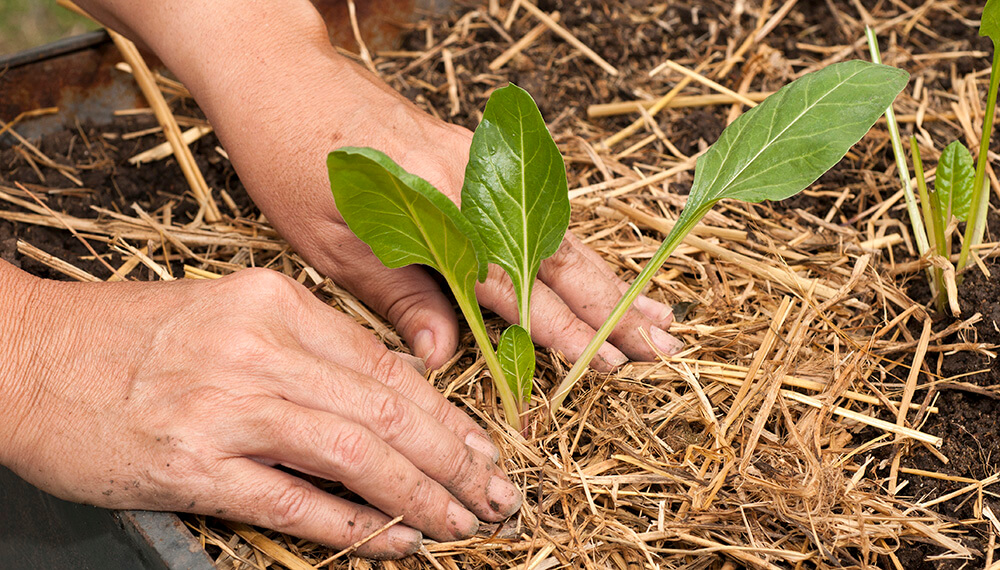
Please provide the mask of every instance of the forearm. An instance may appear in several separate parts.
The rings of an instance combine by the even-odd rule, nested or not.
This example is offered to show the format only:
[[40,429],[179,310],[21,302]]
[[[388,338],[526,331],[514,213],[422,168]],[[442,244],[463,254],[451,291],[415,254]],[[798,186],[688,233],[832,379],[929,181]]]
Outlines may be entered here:
[[39,340],[30,338],[28,323],[32,317],[30,307],[37,303],[38,290],[42,281],[0,260],[0,357],[0,418],[0,465],[10,465],[14,460],[11,454],[14,440],[17,436],[22,419],[27,415],[31,400],[31,387],[25,379],[25,368],[30,367],[30,357],[33,345]]
[[193,2],[189,0],[165,0],[146,2],[134,0],[79,0],[80,6],[108,25],[149,48],[184,82],[203,106],[224,93],[232,94],[227,100],[249,96],[248,91],[263,83],[275,83],[281,76],[294,77],[310,70],[317,62],[340,62],[329,42],[324,22],[308,0],[274,0]]

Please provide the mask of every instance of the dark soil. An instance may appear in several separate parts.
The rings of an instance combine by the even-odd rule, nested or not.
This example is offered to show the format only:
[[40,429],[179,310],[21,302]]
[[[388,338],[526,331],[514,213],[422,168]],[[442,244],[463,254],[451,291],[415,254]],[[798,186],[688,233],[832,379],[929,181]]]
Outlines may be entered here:
[[[754,25],[749,15],[732,22],[727,2],[668,2],[661,12],[650,8],[649,20],[636,23],[618,9],[618,3],[583,0],[540,0],[537,4],[546,11],[560,10],[563,21],[578,37],[623,71],[624,78],[606,79],[562,42],[540,43],[509,64],[503,75],[532,93],[548,122],[583,119],[588,104],[635,99],[635,77],[649,69],[649,61],[665,59],[692,60],[712,51],[724,53],[729,42],[736,42]],[[39,194],[53,210],[92,219],[94,206],[130,214],[134,202],[153,215],[170,203],[176,220],[194,216],[193,201],[181,199],[189,188],[173,158],[136,168],[126,163],[129,157],[162,141],[158,134],[124,142],[119,135],[155,126],[152,116],[124,119],[109,127],[83,128],[88,144],[77,130],[48,136],[39,143],[43,151],[58,162],[87,167],[80,172],[86,191]],[[926,359],[933,371],[946,378],[987,368],[989,372],[960,379],[969,385],[946,384],[936,387],[939,414],[931,415],[921,429],[944,438],[943,452],[951,461],[946,465],[919,446],[903,458],[903,465],[979,480],[1000,471],[1000,399],[1000,365],[996,360],[960,352],[939,359],[936,352]],[[821,178],[813,190],[841,190],[848,186],[856,196],[841,207],[839,221],[845,222],[899,188],[890,153],[884,150],[885,141],[868,138],[842,166]],[[770,35],[768,43],[788,60],[815,62],[817,54],[801,49],[803,40],[815,46],[843,46],[854,41],[829,7],[833,4],[853,19],[861,18],[849,2],[801,0],[785,22]],[[64,231],[0,220],[0,257],[41,277],[61,279],[65,277],[15,252],[19,237],[100,277],[110,275],[100,262],[90,259],[84,246]],[[960,294],[964,319],[979,311],[983,316],[974,338],[946,339],[942,342],[976,341],[1000,345],[1000,264],[991,264],[992,282],[973,269]],[[715,140],[725,124],[728,108],[663,112],[658,123],[682,153],[690,154]],[[916,31],[899,41],[915,53],[960,49],[989,49],[989,43],[946,12],[930,12],[937,38]],[[208,135],[191,147],[210,187],[227,189],[247,218],[257,215],[228,161],[217,155],[215,135]],[[44,166],[41,179],[20,154],[0,141],[0,185],[11,186],[16,182],[48,188],[69,188],[73,184]],[[472,78],[507,46],[493,29],[483,28],[475,31],[478,47],[462,55],[457,70],[464,86],[477,84]],[[959,568],[968,561],[931,561],[940,550],[932,546],[907,543],[896,552],[905,569]],[[951,91],[952,64],[958,77],[984,66],[984,60],[965,58],[941,65],[927,80],[926,88]],[[903,494],[910,497],[940,496],[965,485],[913,476]],[[836,198],[801,194],[774,209],[803,208],[823,217]],[[402,94],[437,109],[448,109],[447,95],[396,82]],[[451,120],[474,129],[486,92],[463,93],[463,113]],[[941,505],[939,511],[958,520],[972,518],[973,493]],[[752,83],[752,90],[770,90],[788,79],[780,73],[763,74]],[[611,132],[629,125],[633,116],[600,119],[600,126]],[[424,50],[425,34],[415,29],[404,41],[404,49]],[[444,85],[443,68],[431,66],[420,76],[431,85]],[[980,536],[964,536],[965,544],[985,553],[985,528],[979,526]],[[938,140],[958,136],[947,124],[928,127]],[[919,302],[931,301],[916,278],[910,295]],[[1000,500],[987,491],[984,501],[1000,513]],[[662,81],[642,80],[650,92],[661,92]],[[1000,216],[990,218],[991,235],[1000,235]],[[176,113],[197,116],[196,109],[175,109]],[[530,21],[514,30],[521,35],[532,25]],[[739,82],[738,69],[724,83]],[[687,190],[683,181],[671,187],[682,193]],[[645,1],[629,0],[628,4],[646,7]],[[994,137],[994,150],[1000,149],[1000,137]],[[906,213],[896,209],[891,213],[901,218]],[[963,38],[957,45],[948,38]],[[971,566],[982,567],[982,558]],[[132,277],[146,277],[136,270]],[[111,256],[113,266],[122,263]]]
[[[123,141],[121,135],[157,126],[152,115],[118,119],[115,123],[97,128],[85,125],[78,131],[64,131],[44,137],[38,144],[40,150],[57,162],[75,166],[84,185],[81,189],[52,169],[41,167],[41,179],[23,156],[8,144],[0,143],[0,186],[13,187],[18,181],[55,211],[81,218],[95,219],[94,207],[134,216],[133,203],[154,216],[170,203],[174,220],[185,222],[197,214],[196,202],[184,197],[191,192],[182,172],[173,157],[136,167],[128,163],[128,158],[161,142],[163,136],[154,134]],[[106,267],[92,257],[84,245],[64,230],[0,220],[0,258],[39,277],[66,280],[66,276],[17,253],[17,240],[22,239],[105,280],[111,274]],[[224,189],[232,196],[244,216],[255,216],[259,213],[252,204],[229,161],[224,159],[213,149],[220,144],[214,134],[209,134],[190,146],[209,187]],[[107,259],[114,267],[122,263],[119,254],[110,254]],[[142,279],[150,278],[145,272],[136,270],[131,276]],[[106,247],[95,245],[95,251],[104,252]],[[184,272],[181,265],[172,270]],[[178,114],[192,111],[177,109]]]

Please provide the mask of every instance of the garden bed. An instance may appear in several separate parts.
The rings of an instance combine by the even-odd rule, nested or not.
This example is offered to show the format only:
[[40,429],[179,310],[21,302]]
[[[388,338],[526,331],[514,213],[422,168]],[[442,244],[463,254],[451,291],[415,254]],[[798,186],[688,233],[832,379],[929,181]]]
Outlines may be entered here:
[[[468,333],[454,361],[428,378],[487,427],[502,450],[502,464],[526,495],[522,512],[502,525],[484,526],[476,538],[456,543],[427,543],[417,556],[398,562],[332,561],[332,568],[556,568],[769,568],[979,568],[996,561],[996,485],[1000,471],[1000,372],[992,355],[1000,342],[999,267],[986,260],[992,279],[972,267],[961,290],[961,316],[936,314],[913,250],[887,132],[881,123],[836,167],[802,195],[779,204],[722,203],[656,277],[649,295],[674,305],[680,318],[672,331],[688,343],[683,354],[654,363],[634,363],[611,375],[589,374],[568,399],[566,415],[535,414],[523,438],[505,429],[495,396]],[[592,105],[618,101],[657,100],[685,77],[678,72],[648,73],[667,58],[750,98],[775,90],[803,72],[846,59],[867,57],[862,25],[870,18],[883,39],[883,59],[914,75],[896,104],[904,133],[920,134],[925,160],[933,164],[941,149],[926,146],[925,131],[936,140],[970,139],[978,130],[985,91],[988,71],[990,43],[976,36],[979,8],[935,0],[912,6],[887,1],[859,12],[860,2],[817,1],[579,2],[538,1],[539,6],[618,71],[611,75],[523,8],[508,20],[510,3],[468,3],[412,27],[401,50],[374,53],[374,65],[385,80],[429,112],[474,129],[490,91],[511,80],[532,93],[567,161],[573,208],[571,229],[630,280],[656,249],[667,221],[677,218],[693,176],[693,155],[712,142],[743,106],[718,103],[717,92],[695,79],[684,88],[675,108],[605,117],[587,116]],[[0,146],[0,257],[46,278],[109,279],[109,266],[127,268],[129,279],[210,278],[253,265],[284,271],[372,329],[391,347],[405,350],[396,335],[346,292],[320,277],[285,245],[249,201],[218,143],[210,133],[190,146],[226,220],[218,225],[195,223],[198,205],[173,158],[134,166],[127,159],[163,141],[153,114],[139,109],[103,127],[85,125],[36,140],[38,154],[8,137]],[[289,568],[313,567],[337,553],[272,532],[189,515],[185,519],[223,569],[265,567],[277,557]],[[548,394],[571,364],[550,351],[540,351],[537,394]],[[170,107],[184,128],[204,123],[193,101],[173,90]],[[525,50],[497,67],[496,58],[535,28],[540,32]],[[601,145],[640,118],[636,132],[605,148]],[[104,262],[63,229],[68,224],[91,243]],[[898,403],[912,396],[912,409],[898,422]]]

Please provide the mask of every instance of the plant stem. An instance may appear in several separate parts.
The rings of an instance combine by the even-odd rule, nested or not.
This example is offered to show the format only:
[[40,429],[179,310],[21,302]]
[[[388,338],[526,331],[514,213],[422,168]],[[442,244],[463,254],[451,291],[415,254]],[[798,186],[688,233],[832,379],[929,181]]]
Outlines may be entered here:
[[519,324],[526,332],[531,333],[530,322],[530,301],[532,290],[532,286],[534,279],[532,275],[529,282],[528,276],[524,276],[524,286],[523,297],[518,299],[519,305]]
[[967,265],[971,247],[981,244],[985,230],[987,214],[989,206],[989,192],[985,190],[988,183],[985,173],[998,93],[998,84],[1000,84],[1000,60],[994,50],[987,103],[983,125],[983,133],[980,142],[971,203],[974,210],[970,210],[970,217],[967,221],[963,243],[956,271],[961,272]]
[[554,412],[561,407],[570,390],[580,379],[588,368],[590,363],[616,326],[646,285],[657,272],[683,239],[708,211],[714,203],[710,203],[702,211],[694,213],[688,220],[684,220],[684,212],[657,251],[637,277],[611,312],[562,382],[557,388],[550,399],[551,408]]
[[927,187],[918,145],[915,137],[910,136],[910,144],[915,176],[917,183],[923,217],[924,225],[930,240],[929,247],[936,250],[940,253],[940,248],[937,244],[943,240],[943,230],[938,234],[934,214],[932,210],[933,207]]
[[[891,103],[885,114],[891,138],[898,171],[906,199],[908,212],[918,251],[921,256],[925,255],[929,249],[929,244],[923,221],[912,190],[908,167],[906,163],[897,123]],[[872,28],[866,26],[866,34],[873,62],[878,64],[882,63],[876,35]]]
[[[939,217],[940,205],[936,200],[932,200],[928,191],[922,160],[916,138],[911,135],[910,142],[912,159],[925,222],[931,239],[931,246],[939,256],[947,258],[943,225],[947,222],[943,215]],[[945,293],[943,269],[935,265],[931,270],[933,278],[933,293],[935,297],[937,309],[940,313],[945,307]]]
[[499,393],[506,421],[519,433],[522,428],[520,413],[521,409],[501,367],[497,356],[487,332],[480,308],[477,302],[459,293],[462,289],[452,287],[457,302],[468,324],[481,351],[496,388]]

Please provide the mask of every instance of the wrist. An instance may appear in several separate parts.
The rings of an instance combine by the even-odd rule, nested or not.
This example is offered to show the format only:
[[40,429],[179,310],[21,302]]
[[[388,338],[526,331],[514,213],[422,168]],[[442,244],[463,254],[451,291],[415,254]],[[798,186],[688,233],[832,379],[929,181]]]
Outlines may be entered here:
[[37,342],[29,331],[33,313],[32,307],[36,305],[42,281],[0,260],[0,336],[4,339],[0,347],[0,412],[4,419],[0,423],[0,465],[11,466],[16,460],[13,453],[20,429],[30,411],[31,399],[30,373],[32,348]]

